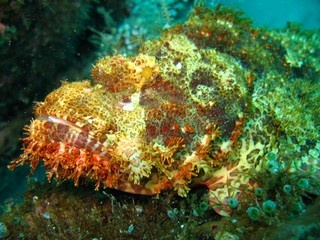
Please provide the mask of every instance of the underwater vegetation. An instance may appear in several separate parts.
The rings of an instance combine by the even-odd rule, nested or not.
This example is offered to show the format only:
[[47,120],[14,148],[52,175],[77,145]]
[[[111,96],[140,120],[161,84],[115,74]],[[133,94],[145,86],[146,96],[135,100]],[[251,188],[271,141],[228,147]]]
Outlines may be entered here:
[[[320,165],[320,143],[319,124],[320,99],[319,66],[320,42],[319,31],[305,31],[291,24],[284,30],[271,30],[253,27],[250,20],[239,11],[219,6],[212,10],[198,4],[184,23],[174,25],[165,29],[160,37],[143,43],[137,54],[129,57],[119,54],[107,55],[95,63],[91,71],[91,80],[65,82],[34,107],[35,118],[26,126],[23,140],[23,153],[9,164],[10,171],[22,165],[30,165],[33,172],[40,164],[46,169],[47,180],[59,183],[57,187],[50,185],[40,189],[37,182],[27,193],[23,204],[17,207],[7,202],[5,214],[1,218],[3,236],[14,238],[32,238],[37,235],[44,239],[64,237],[100,239],[107,235],[116,239],[256,239],[280,238],[274,230],[286,232],[283,225],[300,216],[315,224],[294,236],[287,231],[287,237],[314,236],[319,233],[318,214],[308,214],[307,206],[314,204],[313,209],[319,209]],[[121,193],[112,189],[135,194]]]

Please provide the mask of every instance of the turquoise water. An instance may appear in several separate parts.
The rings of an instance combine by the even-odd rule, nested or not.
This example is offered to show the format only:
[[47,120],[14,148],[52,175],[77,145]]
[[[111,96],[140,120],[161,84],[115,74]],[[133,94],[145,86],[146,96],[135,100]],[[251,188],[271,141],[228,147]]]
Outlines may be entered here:
[[277,1],[259,0],[260,1],[252,0],[222,0],[220,1],[207,1],[207,5],[214,5],[218,2],[224,4],[238,7],[244,10],[250,17],[254,19],[255,24],[259,26],[265,26],[273,28],[281,28],[285,26],[287,22],[294,22],[302,24],[303,27],[308,28],[316,28],[316,29],[320,27],[320,16],[319,12],[320,6],[320,2],[317,0],[308,0],[304,1],[296,0],[281,0]]

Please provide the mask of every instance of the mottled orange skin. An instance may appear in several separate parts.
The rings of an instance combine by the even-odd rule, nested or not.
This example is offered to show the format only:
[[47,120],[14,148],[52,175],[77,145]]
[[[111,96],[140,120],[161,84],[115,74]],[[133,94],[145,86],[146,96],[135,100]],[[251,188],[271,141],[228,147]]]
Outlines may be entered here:
[[[205,184],[213,190],[219,187],[227,180],[222,177],[225,171],[220,171],[217,176],[212,174],[224,165],[230,150],[240,135],[244,120],[242,116],[247,98],[246,71],[234,60],[211,49],[201,51],[183,35],[167,35],[165,38],[145,47],[141,54],[128,58],[118,55],[101,59],[92,69],[93,85],[88,81],[65,83],[59,88],[48,95],[43,102],[37,103],[34,110],[35,118],[26,129],[26,135],[23,139],[23,154],[9,165],[11,170],[20,165],[30,164],[33,171],[41,160],[46,169],[49,182],[53,177],[59,181],[72,179],[76,186],[84,181],[92,181],[96,183],[96,188],[113,188],[136,194],[158,194],[164,190],[173,189],[181,196],[186,196],[192,184]],[[157,59],[148,53],[161,56]]]

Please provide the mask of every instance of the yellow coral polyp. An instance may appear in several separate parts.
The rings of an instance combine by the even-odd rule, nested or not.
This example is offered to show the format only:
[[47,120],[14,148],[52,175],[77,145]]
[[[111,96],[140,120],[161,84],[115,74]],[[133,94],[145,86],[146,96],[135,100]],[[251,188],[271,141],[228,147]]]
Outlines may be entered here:
[[141,76],[146,79],[149,79],[153,76],[154,72],[152,68],[147,66],[148,67],[144,67],[141,72]]

